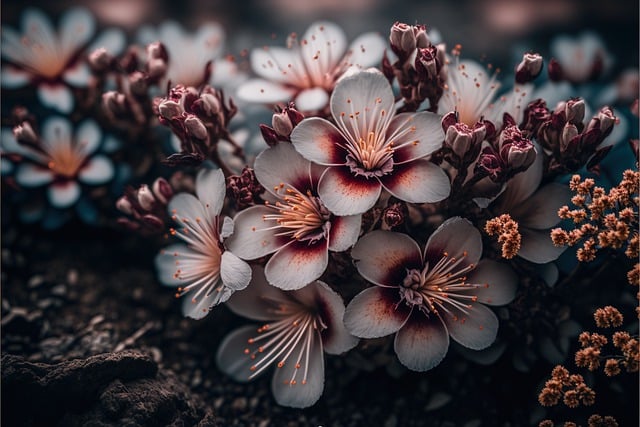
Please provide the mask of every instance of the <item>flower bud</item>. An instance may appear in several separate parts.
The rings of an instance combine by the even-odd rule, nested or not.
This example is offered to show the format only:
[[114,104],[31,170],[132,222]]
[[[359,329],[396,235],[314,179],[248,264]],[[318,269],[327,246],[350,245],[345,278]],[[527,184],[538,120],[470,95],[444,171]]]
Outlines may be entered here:
[[543,60],[542,56],[536,53],[525,53],[522,60],[518,65],[516,69],[515,79],[518,84],[523,84],[528,83],[535,79],[540,73],[542,69],[543,64]]
[[593,128],[597,128],[601,131],[604,136],[608,135],[611,131],[617,120],[612,111],[609,107],[603,107],[591,120],[587,128],[588,130]]
[[112,115],[117,116],[123,114],[127,112],[127,104],[126,97],[124,94],[114,91],[108,91],[102,95],[102,100],[104,108]]
[[166,119],[170,120],[176,117],[180,116],[185,112],[181,105],[176,102],[168,100],[163,100],[158,106],[158,110],[161,116]]
[[165,46],[160,42],[153,42],[148,45],[146,49],[148,58],[151,59],[159,59],[165,62],[169,60],[168,53]]
[[397,56],[402,56],[401,54],[408,56],[416,49],[416,35],[413,26],[399,22],[395,22],[391,28],[390,37],[390,43],[393,50],[396,54],[402,53]]
[[290,119],[288,114],[284,110],[280,113],[273,114],[272,121],[272,127],[278,134],[282,136],[289,137],[292,131],[294,126]]
[[128,215],[133,215],[134,210],[132,205],[131,203],[126,196],[121,196],[116,202],[116,207],[119,211]]
[[25,121],[18,125],[13,128],[13,132],[14,136],[19,143],[34,144],[38,143],[38,138],[35,132],[31,126],[29,122]]
[[154,209],[156,201],[154,196],[152,192],[146,184],[142,184],[137,192],[137,198],[138,202],[143,209],[147,211],[151,211]]
[[194,115],[190,115],[185,119],[184,123],[187,130],[188,134],[198,139],[203,140],[207,139],[208,132],[206,127],[200,119]]
[[204,93],[200,96],[198,104],[200,107],[200,111],[203,116],[210,117],[216,116],[221,110],[221,103],[218,97],[213,94],[209,93]]
[[280,137],[276,131],[272,128],[268,126],[263,124],[259,124],[260,131],[263,138],[265,142],[268,146],[272,147],[276,145],[280,142]]
[[526,169],[534,162],[536,155],[535,149],[532,143],[522,135],[522,133],[518,127],[514,125],[506,128],[502,131],[499,137],[500,156],[502,160],[511,171],[521,171]]
[[568,100],[565,105],[565,111],[566,121],[573,124],[582,124],[584,118],[585,110],[585,106],[584,99],[579,98]]
[[136,71],[129,76],[129,84],[131,93],[137,96],[143,96],[147,94],[148,89],[148,85],[146,80],[146,76],[141,71]]
[[564,127],[562,133],[560,141],[560,147],[563,152],[568,150],[570,144],[573,139],[579,135],[577,127],[573,124],[567,123]]
[[174,195],[173,189],[167,180],[161,177],[155,180],[153,184],[152,189],[153,193],[158,201],[166,206]]
[[167,62],[161,59],[154,59],[149,60],[147,64],[147,71],[150,79],[155,80],[159,79],[164,76],[166,72],[168,67]]
[[482,152],[475,167],[475,173],[478,173],[484,176],[489,176],[492,181],[498,182],[503,174],[504,167],[497,154],[490,147],[486,147]]
[[384,223],[388,229],[392,229],[404,223],[406,218],[408,215],[408,210],[406,204],[402,202],[394,202],[389,204],[384,210],[382,216]]
[[97,49],[90,53],[88,57],[88,62],[92,70],[97,73],[101,73],[107,71],[110,67],[114,59],[112,55],[104,48],[102,47]]

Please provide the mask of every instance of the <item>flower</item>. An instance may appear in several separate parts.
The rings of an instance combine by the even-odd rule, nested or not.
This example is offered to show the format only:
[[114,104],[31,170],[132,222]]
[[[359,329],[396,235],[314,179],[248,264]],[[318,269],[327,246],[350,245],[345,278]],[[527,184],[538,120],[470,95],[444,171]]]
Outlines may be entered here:
[[347,50],[345,35],[341,28],[330,22],[317,22],[311,25],[300,41],[294,33],[288,39],[288,49],[277,47],[269,47],[265,49],[254,49],[251,53],[252,70],[262,78],[247,81],[240,86],[237,94],[240,99],[248,102],[273,103],[283,102],[293,99],[297,108],[304,111],[320,110],[325,107],[336,82],[350,67],[355,66],[365,68],[373,65],[380,61],[386,45],[382,37],[374,33],[366,33],[355,39]]
[[202,169],[198,174],[196,180],[196,196],[186,193],[181,193],[174,196],[169,203],[168,210],[174,221],[182,223],[183,229],[171,229],[171,234],[177,236],[185,242],[171,245],[162,250],[156,257],[155,262],[160,281],[167,286],[178,287],[177,297],[189,293],[190,298],[185,298],[182,308],[185,316],[197,319],[203,318],[212,307],[227,300],[234,292],[245,288],[251,280],[251,269],[246,263],[224,247],[223,240],[233,232],[233,221],[227,217],[223,219],[220,215],[224,202],[226,188],[224,176],[221,170]]
[[246,290],[236,293],[226,304],[236,314],[252,319],[267,322],[262,327],[246,326],[231,332],[222,342],[217,353],[217,363],[221,370],[238,381],[244,382],[252,380],[273,365],[277,366],[272,379],[272,392],[279,405],[301,408],[313,405],[321,396],[324,386],[324,362],[323,351],[330,354],[340,354],[349,350],[357,344],[358,340],[347,332],[343,324],[344,304],[341,297],[322,281],[315,281],[302,289],[286,292],[275,288],[267,284],[261,266],[253,268],[253,281]]
[[539,188],[543,177],[544,159],[540,146],[536,145],[537,155],[532,165],[523,172],[517,174],[507,182],[506,188],[490,206],[490,210],[497,215],[507,213],[518,223],[521,236],[521,245],[517,255],[531,262],[543,264],[556,260],[566,248],[554,245],[549,234],[551,228],[559,223],[558,210],[570,200],[571,194],[567,187],[558,183],[551,183]]
[[395,333],[394,348],[400,362],[411,370],[426,371],[438,365],[446,354],[449,346],[449,336],[463,346],[475,350],[484,349],[495,341],[499,322],[494,313],[483,304],[500,305],[506,304],[514,298],[517,278],[509,267],[491,260],[479,261],[482,253],[482,241],[479,231],[468,221],[459,217],[453,217],[443,223],[430,237],[422,253],[414,240],[405,234],[376,230],[362,237],[354,247],[352,253],[358,272],[366,279],[376,285],[361,292],[348,305],[344,316],[345,326],[350,333],[361,338],[376,338]]
[[471,127],[483,118],[492,122],[499,129],[502,125],[504,113],[508,113],[514,118],[516,123],[521,123],[524,109],[528,103],[531,96],[531,85],[516,85],[511,93],[499,98],[496,95],[500,87],[500,83],[496,81],[497,73],[489,77],[486,69],[476,62],[469,60],[455,61],[455,66],[449,66],[447,82],[438,105],[438,113],[443,114],[457,110],[459,121]]
[[595,80],[607,71],[611,66],[613,61],[600,37],[594,33],[590,32],[585,32],[574,38],[564,35],[556,37],[552,42],[550,47],[552,55],[555,59],[556,74],[562,79],[578,84],[585,83],[591,80]]
[[244,260],[252,260],[274,253],[265,266],[265,274],[269,283],[282,289],[291,290],[303,287],[320,277],[328,265],[328,251],[344,251],[355,243],[360,232],[361,215],[337,216],[332,214],[318,195],[317,187],[322,168],[307,161],[288,143],[281,143],[262,152],[255,160],[254,171],[258,181],[267,191],[270,199],[262,206],[253,206],[238,213],[235,217],[235,232],[227,241],[228,248]]
[[200,26],[195,33],[191,34],[185,31],[178,23],[171,21],[166,21],[157,28],[145,27],[139,31],[138,38],[142,43],[147,44],[160,40],[166,49],[169,57],[169,67],[159,87],[166,87],[166,83],[170,81],[172,86],[178,85],[198,87],[208,83],[216,87],[234,87],[245,78],[239,71],[234,61],[226,57],[221,57],[225,42],[225,33],[221,25],[215,22],[208,22]]
[[96,153],[101,144],[102,138],[101,130],[93,120],[86,120],[78,125],[74,134],[72,134],[72,125],[67,119],[60,117],[53,117],[44,122],[41,140],[34,132],[29,123],[25,121],[13,130],[18,143],[9,139],[3,141],[6,151],[21,155],[23,159],[17,168],[15,177],[18,184],[30,188],[48,185],[48,198],[52,206],[59,208],[67,208],[76,203],[81,196],[81,184],[98,185],[106,183],[114,177],[114,166],[107,156]]
[[390,85],[382,73],[375,71],[362,71],[340,79],[331,97],[331,112],[337,126],[322,118],[307,118],[295,127],[291,135],[293,146],[308,160],[328,167],[318,182],[318,193],[328,209],[338,215],[350,215],[362,213],[373,207],[380,195],[383,187],[396,198],[410,203],[430,203],[442,200],[449,195],[450,184],[445,171],[423,158],[441,148],[444,138],[438,115],[429,112],[394,114],[394,96]]
[[[81,8],[75,8],[67,11],[61,18],[57,34],[50,21],[39,9],[27,9],[22,16],[22,34],[4,25],[2,29],[2,56],[13,65],[2,68],[2,86],[10,88],[19,88],[32,81],[36,83],[38,98],[43,105],[54,108],[63,113],[70,113],[73,108],[73,94],[67,85],[82,87],[88,86],[91,76],[87,63],[81,60],[84,48],[94,35],[95,23],[93,16],[86,10]],[[116,54],[124,47],[125,39],[123,33],[115,28],[106,31],[87,49],[91,51],[100,47],[105,47],[112,53]]]

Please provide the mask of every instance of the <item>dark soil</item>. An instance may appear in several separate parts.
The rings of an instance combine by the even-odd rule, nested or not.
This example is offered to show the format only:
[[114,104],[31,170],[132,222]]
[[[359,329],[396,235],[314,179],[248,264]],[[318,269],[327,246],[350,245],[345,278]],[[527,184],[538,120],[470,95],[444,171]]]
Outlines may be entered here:
[[[154,276],[153,257],[164,243],[114,231],[71,224],[56,232],[46,232],[24,226],[7,229],[2,238],[2,426],[11,426],[347,426],[532,426],[547,415],[537,402],[537,393],[553,367],[541,362],[526,374],[513,369],[510,358],[503,357],[489,367],[469,362],[451,349],[443,364],[428,373],[411,373],[398,366],[389,340],[361,343],[358,349],[342,357],[327,356],[324,396],[312,408],[297,410],[277,406],[271,395],[269,374],[249,384],[238,384],[221,373],[215,365],[215,352],[224,335],[247,321],[232,314],[226,307],[218,307],[201,322],[183,318],[172,290],[160,285]],[[612,394],[616,415],[634,419],[637,411],[637,392]],[[574,411],[566,419],[576,418]]]

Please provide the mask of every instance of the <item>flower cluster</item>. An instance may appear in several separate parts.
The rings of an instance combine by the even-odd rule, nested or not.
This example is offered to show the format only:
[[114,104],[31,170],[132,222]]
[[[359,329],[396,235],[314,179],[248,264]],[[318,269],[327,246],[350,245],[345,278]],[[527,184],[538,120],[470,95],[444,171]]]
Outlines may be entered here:
[[[193,33],[172,22],[140,29],[136,42],[125,48],[124,35],[111,30],[90,46],[95,24],[88,12],[76,8],[63,16],[58,36],[41,13],[30,10],[25,15],[22,35],[3,27],[3,84],[14,86],[31,79],[44,106],[56,106],[70,117],[49,116],[42,126],[23,108],[13,108],[12,125],[2,136],[3,181],[19,190],[46,186],[47,201],[58,211],[101,196],[124,216],[111,221],[131,232],[170,240],[154,257],[158,280],[180,296],[183,316],[200,320],[224,303],[234,314],[262,323],[231,330],[218,347],[216,361],[222,372],[243,383],[273,369],[271,388],[277,404],[300,408],[315,404],[325,390],[325,354],[380,350],[382,360],[396,359],[401,369],[420,372],[436,369],[453,350],[473,360],[515,353],[506,342],[522,338],[559,364],[569,350],[569,338],[579,334],[563,296],[553,288],[561,274],[554,263],[568,246],[581,245],[577,259],[590,262],[601,249],[623,250],[628,258],[638,258],[638,171],[626,170],[622,181],[608,193],[593,180],[574,175],[568,188],[560,182],[562,174],[600,170],[606,155],[618,148],[609,139],[621,122],[610,106],[602,106],[590,120],[586,100],[569,94],[559,101],[536,90],[545,63],[541,54],[528,51],[513,68],[512,81],[499,81],[499,70],[463,57],[459,44],[449,53],[435,32],[420,24],[393,23],[387,39],[376,33],[363,33],[348,46],[345,33],[334,22],[316,22],[301,36],[290,34],[284,47],[252,49],[244,65],[223,54],[226,36],[220,23],[204,23]],[[638,371],[637,336],[617,330],[611,338],[584,331],[575,361],[593,371],[603,365],[608,376]],[[562,400],[569,407],[594,404],[595,394],[581,377],[558,365],[538,401],[548,407]],[[565,40],[548,64],[549,77],[577,84],[601,74],[609,58],[595,47],[581,75],[561,53],[571,47]],[[612,306],[599,309],[594,316],[600,327],[622,327],[623,315]],[[103,143],[103,128],[116,133],[121,143]],[[620,355],[604,358],[601,350],[611,342]],[[541,324],[540,345],[526,327]],[[574,222],[574,230],[556,228],[562,219]],[[637,285],[640,263],[628,275]],[[90,78],[81,93],[77,87],[85,73]],[[595,416],[590,423],[608,425],[609,419]],[[242,67],[250,66],[256,77],[246,76]],[[267,114],[256,119],[262,106]]]

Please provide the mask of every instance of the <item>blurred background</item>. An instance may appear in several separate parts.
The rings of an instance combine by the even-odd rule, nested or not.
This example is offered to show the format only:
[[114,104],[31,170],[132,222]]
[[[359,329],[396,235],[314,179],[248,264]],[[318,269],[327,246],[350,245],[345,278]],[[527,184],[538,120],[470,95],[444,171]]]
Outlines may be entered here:
[[613,71],[638,64],[638,0],[601,1],[597,0],[465,0],[458,1],[440,0],[315,0],[311,1],[289,0],[184,0],[180,1],[126,0],[47,1],[21,2],[4,0],[2,4],[2,22],[17,28],[20,11],[29,6],[39,7],[56,17],[72,5],[84,5],[90,7],[103,25],[124,27],[133,38],[140,24],[157,24],[167,19],[177,20],[188,28],[196,28],[199,23],[210,20],[219,21],[227,31],[227,49],[230,54],[238,55],[245,49],[266,44],[281,44],[290,32],[304,32],[308,25],[319,18],[333,20],[343,27],[350,39],[365,31],[378,31],[386,36],[393,22],[402,21],[411,24],[419,23],[438,30],[449,47],[459,44],[463,46],[463,57],[483,58],[499,66],[510,65],[526,50],[536,50],[545,54],[553,37],[560,34],[576,35],[588,28],[601,36],[616,61]]

